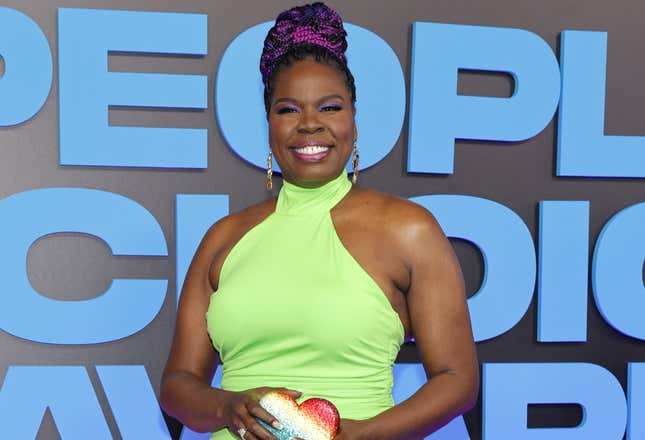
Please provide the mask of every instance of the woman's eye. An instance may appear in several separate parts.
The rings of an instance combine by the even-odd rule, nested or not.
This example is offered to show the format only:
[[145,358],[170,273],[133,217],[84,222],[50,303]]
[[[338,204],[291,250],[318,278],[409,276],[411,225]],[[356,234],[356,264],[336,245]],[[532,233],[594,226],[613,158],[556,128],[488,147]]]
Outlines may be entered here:
[[291,113],[296,111],[296,109],[291,107],[280,107],[282,108],[278,108],[276,112],[278,114],[282,114]]
[[342,106],[341,106],[337,104],[331,104],[321,107],[321,111],[325,112],[334,111],[338,111],[342,109]]

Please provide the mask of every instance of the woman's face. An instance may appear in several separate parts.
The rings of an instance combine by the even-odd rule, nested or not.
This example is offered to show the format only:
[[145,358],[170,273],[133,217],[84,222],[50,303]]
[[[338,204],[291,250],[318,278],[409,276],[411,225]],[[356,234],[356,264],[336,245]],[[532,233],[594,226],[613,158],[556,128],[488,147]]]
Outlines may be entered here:
[[308,187],[319,186],[333,179],[339,175],[347,162],[357,135],[354,118],[354,109],[350,94],[345,84],[344,76],[335,66],[309,59],[303,59],[283,68],[277,75],[274,81],[273,94],[268,117],[270,146],[286,180],[299,186]]

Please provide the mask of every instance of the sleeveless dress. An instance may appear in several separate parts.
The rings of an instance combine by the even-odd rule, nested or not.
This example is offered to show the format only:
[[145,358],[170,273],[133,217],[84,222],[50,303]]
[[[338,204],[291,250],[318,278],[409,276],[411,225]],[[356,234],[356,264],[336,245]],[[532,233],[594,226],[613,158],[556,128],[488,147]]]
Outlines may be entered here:
[[[284,181],[274,212],[247,232],[230,251],[221,268],[218,290],[212,294],[206,316],[208,332],[223,364],[222,389],[237,391],[263,386],[287,387],[303,392],[300,402],[314,396],[331,400],[338,408],[341,418],[366,419],[392,407],[392,367],[404,338],[404,329],[399,317],[382,290],[345,248],[335,230],[330,211],[352,188],[344,170],[338,177],[318,188],[302,188]],[[225,427],[213,433],[211,440],[237,440]]]

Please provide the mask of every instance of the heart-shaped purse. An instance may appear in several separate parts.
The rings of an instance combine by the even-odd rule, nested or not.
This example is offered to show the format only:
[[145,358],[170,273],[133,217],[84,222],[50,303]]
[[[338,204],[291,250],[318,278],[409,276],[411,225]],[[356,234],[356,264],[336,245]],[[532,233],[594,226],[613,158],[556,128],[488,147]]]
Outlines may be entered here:
[[278,430],[258,419],[262,425],[280,440],[289,440],[293,438],[299,438],[305,440],[332,440],[338,431],[340,424],[340,418],[337,409],[330,401],[320,398],[310,398],[299,405],[292,397],[285,393],[273,391],[266,394],[260,399],[259,404],[276,418],[282,424],[282,429]]

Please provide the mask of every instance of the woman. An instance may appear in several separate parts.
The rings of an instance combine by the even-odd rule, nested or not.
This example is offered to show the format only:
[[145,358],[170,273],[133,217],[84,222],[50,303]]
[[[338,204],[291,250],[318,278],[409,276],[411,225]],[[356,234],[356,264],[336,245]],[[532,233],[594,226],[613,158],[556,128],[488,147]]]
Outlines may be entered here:
[[[272,199],[222,219],[209,229],[195,254],[183,286],[172,349],[162,379],[162,405],[165,411],[196,431],[215,431],[212,439],[276,439],[256,421],[256,417],[278,427],[276,419],[258,405],[259,398],[271,389],[282,389],[295,398],[324,397],[336,404],[342,418],[337,440],[422,438],[473,406],[477,397],[479,374],[460,269],[448,240],[431,214],[419,206],[402,199],[357,187],[348,180],[345,165],[353,154],[355,180],[357,169],[354,81],[345,61],[346,34],[338,13],[320,3],[293,8],[279,15],[266,40],[261,62],[270,139],[269,168],[267,186],[271,187],[271,152],[280,166],[285,181],[277,199]],[[391,395],[392,367],[401,343],[413,337],[430,380],[409,399],[394,407]],[[223,364],[222,390],[209,387],[210,382],[219,359]]]

